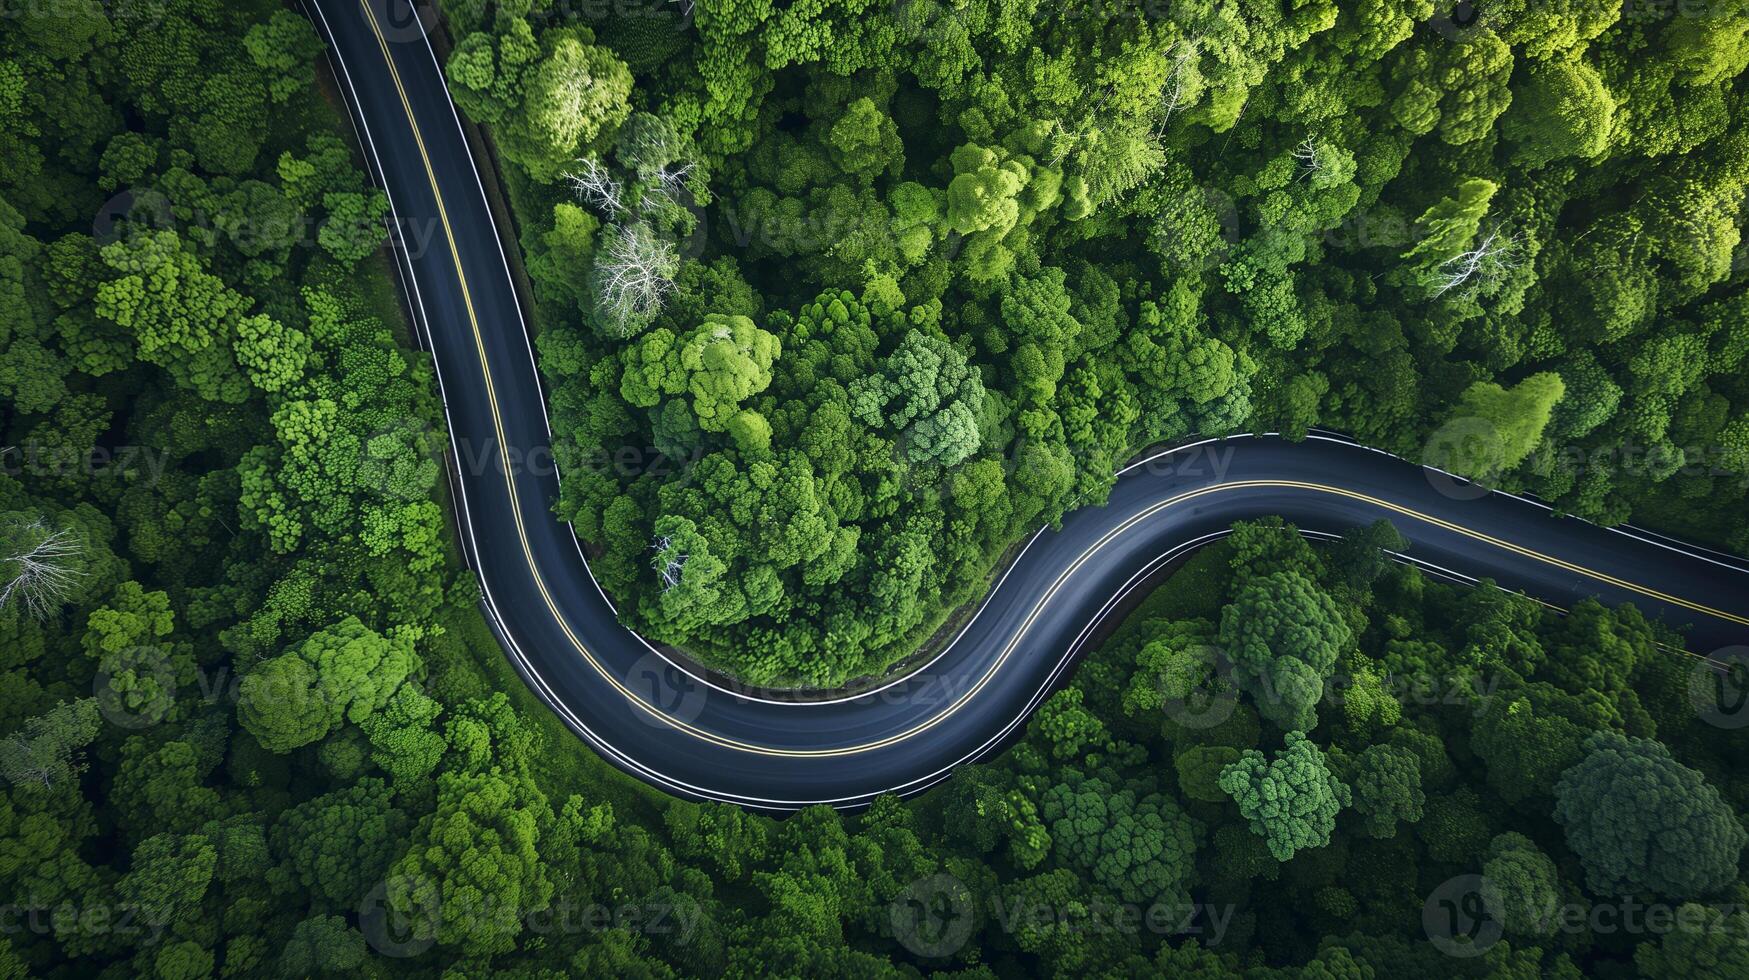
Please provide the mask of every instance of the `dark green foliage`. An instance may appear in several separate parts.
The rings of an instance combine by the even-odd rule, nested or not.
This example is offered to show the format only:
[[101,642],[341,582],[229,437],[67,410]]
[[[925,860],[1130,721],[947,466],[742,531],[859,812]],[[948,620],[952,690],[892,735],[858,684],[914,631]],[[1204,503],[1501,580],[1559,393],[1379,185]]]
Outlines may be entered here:
[[1235,666],[1239,687],[1256,698],[1261,714],[1285,729],[1307,731],[1317,724],[1315,707],[1323,695],[1323,684],[1344,648],[1351,642],[1351,634],[1333,600],[1315,582],[1298,572],[1287,570],[1262,574],[1247,583],[1224,612],[1218,639]]
[[288,857],[291,868],[306,888],[328,900],[337,909],[355,904],[380,879],[403,844],[409,825],[406,815],[396,808],[383,781],[367,777],[354,784],[304,802],[284,812],[274,826],[273,845]]
[[1559,905],[1563,897],[1558,873],[1553,863],[1531,840],[1518,833],[1506,833],[1496,837],[1490,845],[1483,868],[1482,894],[1491,907],[1500,911],[1502,927],[1516,935],[1535,937],[1551,935],[1558,926]]
[[1397,833],[1399,823],[1414,823],[1422,817],[1425,798],[1421,785],[1419,761],[1411,751],[1398,745],[1376,744],[1368,747],[1350,762],[1338,766],[1342,779],[1352,788],[1354,809],[1364,818],[1364,831],[1374,838],[1389,838]]
[[1192,873],[1192,858],[1199,829],[1171,799],[1154,794],[1137,800],[1133,790],[1117,791],[1097,778],[1077,784],[1064,783],[1054,786],[1041,801],[1040,814],[1053,839],[1055,853],[1072,866],[1087,873],[1125,901],[1143,903],[1183,901]]
[[1352,803],[1352,791],[1329,771],[1324,754],[1296,730],[1286,733],[1284,750],[1271,760],[1255,750],[1248,750],[1221,772],[1219,787],[1233,798],[1239,810],[1276,859],[1285,863],[1300,849],[1328,844],[1338,811]]
[[1698,898],[1717,891],[1736,878],[1739,855],[1748,836],[1736,815],[1700,773],[1675,761],[1661,743],[1599,732],[1586,739],[1583,758],[1563,775],[1555,788],[1555,819],[1565,827],[1568,843],[1584,864],[1589,888],[1601,895],[1648,893],[1676,899]]

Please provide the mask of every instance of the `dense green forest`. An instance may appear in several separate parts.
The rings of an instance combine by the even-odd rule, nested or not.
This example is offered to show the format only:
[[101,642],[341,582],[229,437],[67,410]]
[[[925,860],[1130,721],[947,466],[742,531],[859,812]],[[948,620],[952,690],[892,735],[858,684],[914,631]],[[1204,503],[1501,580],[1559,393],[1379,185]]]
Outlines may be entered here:
[[[361,170],[307,21],[267,0],[101,4],[8,4],[0,21],[0,942],[0,977],[1097,975],[1283,978],[1434,976],[1749,976],[1740,732],[1749,714],[1637,612],[1582,603],[1564,618],[1504,592],[1446,586],[1382,558],[1395,533],[1382,524],[1316,548],[1277,523],[1250,524],[1191,560],[1054,694],[1010,750],[914,800],[783,818],[666,798],[601,763],[526,691],[492,640],[449,536],[436,385],[401,316],[383,246],[386,203]],[[1745,432],[1739,73],[1749,56],[1739,7],[1492,5],[1462,26],[1417,3],[1176,4],[1166,9],[917,3],[614,9],[451,3],[451,84],[502,154],[533,280],[558,424],[574,461],[645,442],[685,467],[579,468],[562,504],[641,626],[757,679],[830,683],[898,657],[967,597],[1007,543],[1100,487],[1131,449],[1191,432],[1328,424],[1409,453],[1485,422],[1454,465],[1605,519],[1628,514],[1743,548]],[[665,533],[694,549],[676,588],[659,589],[648,542]]]
[[[881,670],[933,633],[949,610],[979,596],[1008,544],[1105,490],[1115,466],[1145,446],[1194,434],[1332,427],[1377,446],[1527,491],[1595,521],[1641,518],[1740,550],[1749,547],[1749,392],[1742,367],[1749,336],[1739,222],[1749,161],[1740,76],[1749,60],[1749,10],[1740,3],[1490,2],[1437,10],[1430,0],[1336,0],[1047,3],[1035,0],[635,3],[609,13],[561,2],[449,0],[451,90],[463,111],[493,133],[510,183],[535,294],[566,487],[560,510],[601,553],[594,568],[638,628],[754,683],[828,685]],[[671,583],[650,543],[667,541],[692,564]]]

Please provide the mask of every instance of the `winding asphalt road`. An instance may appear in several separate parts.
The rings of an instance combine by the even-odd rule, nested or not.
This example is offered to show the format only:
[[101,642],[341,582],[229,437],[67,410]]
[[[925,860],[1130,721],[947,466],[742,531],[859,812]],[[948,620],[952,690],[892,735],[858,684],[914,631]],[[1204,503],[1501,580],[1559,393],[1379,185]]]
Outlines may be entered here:
[[550,510],[558,489],[540,378],[498,233],[438,62],[406,0],[304,0],[326,40],[369,162],[393,202],[403,288],[436,361],[453,445],[452,474],[468,558],[484,586],[486,612],[512,661],[531,687],[582,737],[619,767],[676,794],[783,811],[818,802],[854,807],[883,792],[916,792],[1002,743],[1052,689],[1106,613],[1162,563],[1217,537],[1236,520],[1279,514],[1312,534],[1334,534],[1385,516],[1412,542],[1404,558],[1461,580],[1485,577],[1559,607],[1593,594],[1687,628],[1689,649],[1704,654],[1749,641],[1749,562],[1629,529],[1608,530],[1551,515],[1539,504],[1491,492],[1328,435],[1293,444],[1270,436],[1207,441],[1137,463],[1122,474],[1106,506],[1078,509],[1056,530],[1036,534],[954,643],[928,665],[899,681],[856,697],[796,704],[737,693],[672,665],[619,623],[568,528]]

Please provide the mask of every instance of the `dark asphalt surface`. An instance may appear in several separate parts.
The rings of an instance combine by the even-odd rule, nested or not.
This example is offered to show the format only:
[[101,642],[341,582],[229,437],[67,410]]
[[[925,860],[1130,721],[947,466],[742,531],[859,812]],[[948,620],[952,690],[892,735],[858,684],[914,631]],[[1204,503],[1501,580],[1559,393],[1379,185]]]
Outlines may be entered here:
[[1070,668],[1086,635],[1120,596],[1161,561],[1222,533],[1236,520],[1279,514],[1307,531],[1335,533],[1388,516],[1412,543],[1406,558],[1458,576],[1484,577],[1561,607],[1593,594],[1688,628],[1689,649],[1707,654],[1749,640],[1749,562],[1630,532],[1552,517],[1538,504],[1475,489],[1394,458],[1329,437],[1294,443],[1268,437],[1230,439],[1192,447],[1126,471],[1105,506],[1082,508],[1030,544],[955,643],[926,668],[874,694],[823,703],[778,703],[710,687],[665,662],[623,626],[595,583],[569,528],[551,514],[558,487],[545,450],[550,441],[539,376],[498,237],[437,61],[404,0],[306,0],[307,10],[326,39],[371,165],[395,205],[404,288],[437,362],[448,416],[465,547],[486,591],[486,611],[513,662],[534,690],[587,741],[618,766],[671,792],[781,810],[819,801],[854,806],[884,791],[915,792],[1003,742]]

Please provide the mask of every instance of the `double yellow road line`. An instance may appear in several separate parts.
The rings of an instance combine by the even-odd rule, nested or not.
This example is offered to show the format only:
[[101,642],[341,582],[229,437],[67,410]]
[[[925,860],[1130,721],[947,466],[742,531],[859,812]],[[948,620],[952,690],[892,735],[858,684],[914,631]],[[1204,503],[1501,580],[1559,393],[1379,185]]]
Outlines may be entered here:
[[1148,507],[1103,535],[1058,576],[990,667],[974,685],[942,711],[904,731],[864,743],[825,749],[776,749],[722,736],[671,716],[647,702],[603,665],[574,631],[558,607],[541,574],[530,547],[508,451],[508,444],[481,330],[442,193],[425,144],[393,56],[370,0],[359,1],[376,37],[411,128],[437,208],[471,328],[496,433],[508,497],[520,545],[531,576],[546,607],[571,644],[599,676],[636,707],[660,723],[711,744],[757,755],[803,758],[848,756],[880,749],[919,735],[952,716],[984,688],[1012,655],[1054,595],[1109,541],[1160,511],[1206,495],[1235,490],[1263,488],[1299,489],[1341,496],[1457,533],[1502,549],[1686,609],[1747,626],[1749,619],[1631,583],[1378,498],[1336,487],[1299,481],[1253,480],[1219,484],[1182,493]]

